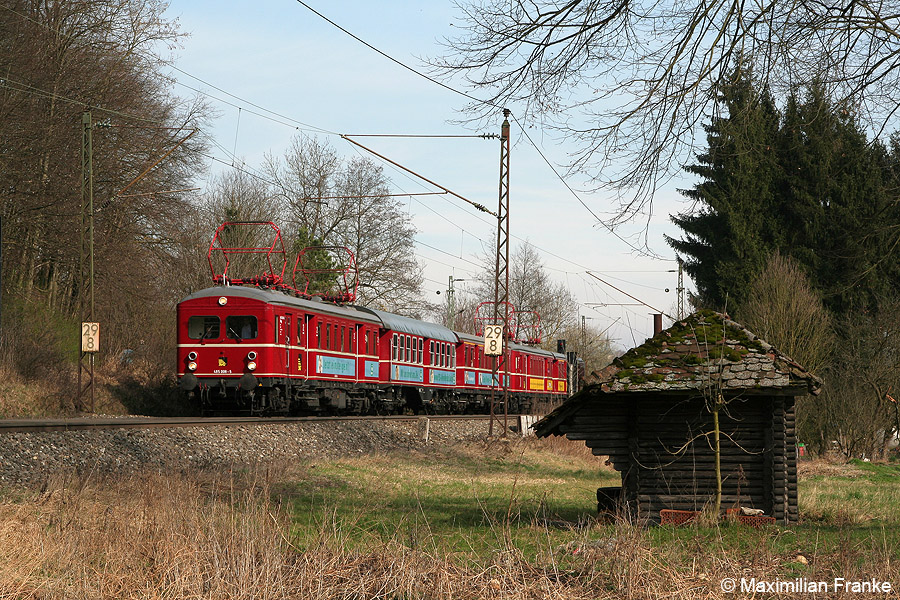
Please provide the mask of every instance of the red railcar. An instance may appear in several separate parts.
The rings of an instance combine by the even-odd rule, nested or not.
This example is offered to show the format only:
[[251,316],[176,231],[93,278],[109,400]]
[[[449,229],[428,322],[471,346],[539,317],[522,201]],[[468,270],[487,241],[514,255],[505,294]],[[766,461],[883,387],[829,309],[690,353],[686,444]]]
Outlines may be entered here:
[[[482,413],[488,410],[492,385],[491,362],[483,353],[482,339],[438,325],[364,307],[340,305],[298,297],[278,290],[243,286],[212,287],[190,295],[178,304],[178,375],[182,389],[193,395],[204,411],[261,414],[340,412],[360,414],[412,411],[464,413]],[[508,366],[501,375],[507,378],[511,412],[526,411],[538,400],[566,397],[566,356],[510,342]]]

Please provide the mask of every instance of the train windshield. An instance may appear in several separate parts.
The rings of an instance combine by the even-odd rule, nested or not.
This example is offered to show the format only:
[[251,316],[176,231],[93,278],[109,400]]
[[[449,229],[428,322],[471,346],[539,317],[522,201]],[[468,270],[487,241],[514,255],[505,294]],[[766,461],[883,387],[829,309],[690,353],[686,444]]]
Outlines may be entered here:
[[257,317],[253,316],[248,316],[234,315],[226,317],[226,337],[229,339],[236,339],[240,340],[255,339],[258,335],[258,326]]
[[204,339],[215,339],[219,338],[220,332],[220,319],[216,316],[191,316],[188,321],[188,338],[200,340]]

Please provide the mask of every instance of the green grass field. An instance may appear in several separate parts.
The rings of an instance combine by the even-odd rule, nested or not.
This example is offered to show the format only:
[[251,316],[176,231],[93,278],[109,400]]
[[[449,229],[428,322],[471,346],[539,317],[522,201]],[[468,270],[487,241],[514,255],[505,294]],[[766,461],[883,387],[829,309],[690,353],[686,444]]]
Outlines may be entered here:
[[303,477],[284,485],[279,491],[289,503],[296,524],[295,535],[302,541],[315,540],[324,526],[339,525],[342,538],[349,548],[367,549],[389,541],[477,560],[511,544],[530,558],[571,539],[573,531],[589,528],[595,517],[595,492],[598,487],[618,484],[619,476],[596,459],[580,459],[536,451],[525,444],[496,443],[486,447],[426,454],[367,457],[318,465],[305,471]]

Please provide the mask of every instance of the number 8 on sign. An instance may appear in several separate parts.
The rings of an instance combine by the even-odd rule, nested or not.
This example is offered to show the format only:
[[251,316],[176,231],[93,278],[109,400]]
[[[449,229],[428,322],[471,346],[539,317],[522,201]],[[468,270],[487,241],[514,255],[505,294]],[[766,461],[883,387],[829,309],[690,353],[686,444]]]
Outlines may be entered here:
[[97,352],[99,349],[99,323],[83,322],[82,325],[82,352]]
[[503,325],[490,325],[485,327],[484,353],[487,355],[501,355],[503,351]]

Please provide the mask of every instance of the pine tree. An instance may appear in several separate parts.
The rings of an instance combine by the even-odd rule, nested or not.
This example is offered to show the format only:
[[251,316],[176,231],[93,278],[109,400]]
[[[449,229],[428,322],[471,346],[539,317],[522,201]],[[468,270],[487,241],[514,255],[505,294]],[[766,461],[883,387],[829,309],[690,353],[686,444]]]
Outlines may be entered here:
[[783,176],[779,186],[779,202],[772,208],[786,227],[782,251],[798,260],[815,283],[830,311],[838,316],[852,310],[876,310],[879,297],[883,297],[897,280],[893,257],[897,257],[897,248],[891,248],[897,237],[890,234],[896,227],[898,215],[893,196],[889,191],[890,159],[887,149],[877,140],[871,143],[850,110],[832,104],[823,87],[816,82],[807,91],[802,103],[792,96],[786,108],[778,145],[778,154]]
[[771,248],[781,235],[780,227],[772,217],[771,207],[774,202],[778,168],[774,147],[777,137],[779,117],[768,90],[757,91],[749,74],[737,70],[732,84],[722,90],[719,102],[727,116],[717,117],[706,127],[708,150],[697,156],[698,163],[687,167],[687,171],[701,177],[702,181],[682,194],[699,205],[699,211],[672,216],[672,221],[686,233],[686,238],[678,240],[666,236],[668,243],[686,258],[685,269],[695,282],[699,304],[721,309],[744,300],[748,285],[763,266]]

